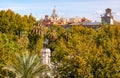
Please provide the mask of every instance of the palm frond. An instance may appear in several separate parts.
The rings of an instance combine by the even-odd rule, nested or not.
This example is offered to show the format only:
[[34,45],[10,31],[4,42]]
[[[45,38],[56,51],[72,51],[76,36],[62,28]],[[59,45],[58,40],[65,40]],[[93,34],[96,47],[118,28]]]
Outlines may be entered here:
[[16,74],[16,77],[20,78],[18,77],[25,78],[33,78],[41,75],[43,71],[44,72],[47,71],[46,68],[47,70],[46,66],[41,63],[40,58],[39,59],[37,55],[30,55],[30,53],[26,52],[24,53],[21,54],[23,55],[17,54],[16,55],[15,61],[11,61],[13,62],[9,65],[4,67],[3,69],[7,69],[7,70],[11,71]]

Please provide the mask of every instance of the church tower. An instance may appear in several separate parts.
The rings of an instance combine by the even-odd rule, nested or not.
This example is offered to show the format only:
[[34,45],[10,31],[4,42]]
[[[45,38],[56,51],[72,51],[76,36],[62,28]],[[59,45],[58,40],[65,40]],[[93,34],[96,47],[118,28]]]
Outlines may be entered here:
[[53,20],[58,20],[58,16],[56,12],[56,7],[54,7],[53,12],[51,16]]
[[114,24],[113,20],[112,11],[109,7],[108,9],[107,7],[106,12],[102,17],[101,15],[101,20],[103,24],[107,24],[112,25]]

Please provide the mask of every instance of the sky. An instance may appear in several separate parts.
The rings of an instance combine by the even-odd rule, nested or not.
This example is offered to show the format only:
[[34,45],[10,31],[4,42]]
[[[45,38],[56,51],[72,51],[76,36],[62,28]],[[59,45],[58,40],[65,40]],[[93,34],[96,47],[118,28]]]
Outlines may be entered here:
[[44,17],[44,15],[51,15],[54,7],[55,5],[57,12],[58,16],[67,18],[80,17],[85,17],[93,21],[100,21],[100,15],[105,13],[105,9],[107,8],[111,8],[112,10],[113,15],[115,20],[120,21],[120,0],[0,0],[0,10],[3,10],[12,9],[13,11],[22,15],[28,15],[32,13],[32,15],[36,17],[38,19],[40,19]]

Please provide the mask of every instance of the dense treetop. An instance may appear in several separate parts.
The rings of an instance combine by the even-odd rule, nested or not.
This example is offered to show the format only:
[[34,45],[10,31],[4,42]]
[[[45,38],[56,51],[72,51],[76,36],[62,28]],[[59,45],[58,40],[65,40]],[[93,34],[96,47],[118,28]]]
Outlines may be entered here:
[[18,34],[20,34],[22,30],[23,31],[27,31],[27,32],[31,31],[32,28],[35,21],[35,19],[32,15],[31,13],[28,17],[27,15],[22,16],[17,13],[15,13],[11,10],[9,9],[7,10],[1,10],[0,13],[0,31],[3,33]]
[[[14,54],[17,53],[21,54],[22,53],[20,52],[25,50],[30,51],[31,56],[32,55],[37,53],[40,58],[40,49],[46,47],[43,45],[45,40],[46,39],[50,40],[47,47],[51,49],[52,53],[52,57],[51,58],[52,62],[55,66],[54,71],[56,78],[63,78],[67,77],[78,78],[120,78],[120,25],[112,25],[114,26],[106,25],[102,25],[99,29],[95,30],[91,28],[85,28],[82,26],[74,26],[70,28],[66,29],[60,26],[56,26],[56,25],[49,28],[47,28],[41,24],[40,26],[37,25],[33,26],[36,21],[34,17],[30,14],[29,16],[26,15],[22,16],[10,10],[5,11],[3,10],[1,11],[0,12],[0,56],[3,58],[0,58],[0,77],[4,77],[5,75],[9,75],[12,77],[13,74],[9,72],[7,74],[5,70],[3,73],[2,67],[3,67],[7,64],[11,63],[12,58],[10,57],[14,57]],[[28,35],[19,38],[20,35],[22,31],[26,31]]]

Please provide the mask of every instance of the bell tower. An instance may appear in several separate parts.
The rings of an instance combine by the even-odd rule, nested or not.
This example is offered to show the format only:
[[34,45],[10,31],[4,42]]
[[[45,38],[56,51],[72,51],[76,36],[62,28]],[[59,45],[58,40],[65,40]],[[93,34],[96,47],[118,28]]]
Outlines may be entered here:
[[102,17],[101,15],[101,20],[103,24],[107,24],[112,25],[114,24],[112,13],[112,10],[109,8],[108,8],[104,11],[106,12]]
[[57,20],[58,18],[58,16],[56,12],[56,7],[54,6],[53,12],[51,16],[54,20]]
[[109,9],[108,7],[106,10],[106,15],[112,16],[111,11],[110,7]]

